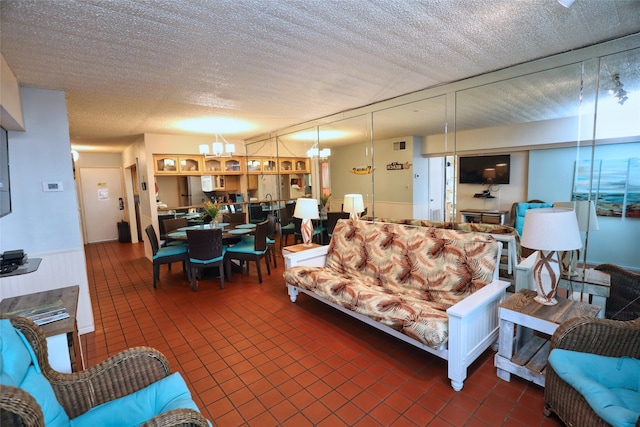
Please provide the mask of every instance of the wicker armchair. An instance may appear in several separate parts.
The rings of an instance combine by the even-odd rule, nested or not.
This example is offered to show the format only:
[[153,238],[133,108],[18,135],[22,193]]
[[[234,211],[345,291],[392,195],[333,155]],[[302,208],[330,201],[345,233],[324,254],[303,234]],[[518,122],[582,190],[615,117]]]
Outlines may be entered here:
[[[103,403],[128,395],[169,375],[170,369],[166,357],[156,350],[148,347],[137,347],[126,350],[89,369],[70,374],[65,374],[53,370],[49,364],[46,338],[40,328],[30,320],[22,317],[0,316],[9,319],[14,327],[22,332],[32,347],[43,375],[50,383],[60,404],[71,419],[76,417]],[[22,389],[10,386],[0,385],[0,425],[44,426],[44,418],[41,408],[33,397]],[[163,413],[146,422],[144,426],[171,426],[175,425],[208,426],[207,420],[198,412],[191,409],[179,409]]]
[[[619,321],[586,317],[578,317],[561,324],[554,333],[551,340],[551,351],[555,348],[614,357],[630,356],[640,359],[640,319],[629,321]],[[545,387],[544,398],[545,402],[544,413],[547,417],[554,412],[568,426],[592,427],[609,426],[592,409],[582,395],[564,381],[556,374],[551,365],[547,365],[545,377]],[[640,418],[635,426],[640,427]]]
[[631,320],[640,317],[640,273],[631,272],[615,265],[609,264],[601,264],[594,269],[609,273],[611,282],[610,291],[610,295],[607,299],[605,310],[605,317],[608,319],[621,320]]

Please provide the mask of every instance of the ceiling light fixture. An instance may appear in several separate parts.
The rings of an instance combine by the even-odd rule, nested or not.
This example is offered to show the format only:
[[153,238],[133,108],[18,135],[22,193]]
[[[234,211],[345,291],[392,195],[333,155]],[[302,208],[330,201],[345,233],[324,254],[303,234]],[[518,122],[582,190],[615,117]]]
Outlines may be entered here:
[[567,8],[571,7],[575,0],[558,0],[558,3]]
[[[215,142],[212,143],[212,155],[209,154],[209,148],[208,144],[203,144],[199,146],[200,155],[201,153],[206,157],[229,157],[235,153],[235,145],[229,142],[221,135],[215,133]],[[224,143],[219,141],[220,138]]]
[[627,91],[623,89],[624,84],[621,83],[619,76],[619,74],[613,74],[613,81],[615,85],[613,88],[609,89],[609,93],[618,100],[617,102],[622,106],[628,100]]
[[307,151],[307,157],[311,158],[315,158],[318,157],[321,159],[327,159],[331,154],[331,150],[332,149],[328,148],[319,149],[317,143],[316,143],[308,150]]

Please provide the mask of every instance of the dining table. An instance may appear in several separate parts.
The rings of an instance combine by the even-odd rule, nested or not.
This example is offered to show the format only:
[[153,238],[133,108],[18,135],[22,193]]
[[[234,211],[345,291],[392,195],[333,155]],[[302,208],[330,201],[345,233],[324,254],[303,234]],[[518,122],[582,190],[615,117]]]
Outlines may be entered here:
[[[248,235],[254,232],[255,228],[255,224],[242,224],[218,223],[217,226],[222,229],[222,239],[225,244],[233,244],[238,242],[243,235]],[[187,231],[190,230],[211,229],[213,227],[209,224],[203,224],[205,225],[200,225],[181,227],[172,232],[168,233],[167,237],[172,240],[187,241]]]

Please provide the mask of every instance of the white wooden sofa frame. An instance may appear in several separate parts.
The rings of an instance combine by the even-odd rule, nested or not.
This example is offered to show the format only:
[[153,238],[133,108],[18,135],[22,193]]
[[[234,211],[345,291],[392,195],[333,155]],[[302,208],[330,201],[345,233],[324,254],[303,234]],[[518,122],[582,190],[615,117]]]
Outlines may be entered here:
[[[452,388],[456,391],[460,391],[467,376],[467,368],[488,348],[498,341],[499,323],[498,313],[499,305],[506,297],[506,288],[511,284],[498,279],[500,258],[502,247],[501,243],[497,256],[493,282],[489,284],[447,309],[449,332],[447,348],[433,349],[414,339],[366,316],[333,303],[310,291],[287,284],[290,301],[295,302],[299,293],[304,293],[365,323],[434,355],[448,361],[448,377],[451,381]],[[328,246],[322,246],[299,252],[284,255],[286,270],[296,266],[325,267]]]

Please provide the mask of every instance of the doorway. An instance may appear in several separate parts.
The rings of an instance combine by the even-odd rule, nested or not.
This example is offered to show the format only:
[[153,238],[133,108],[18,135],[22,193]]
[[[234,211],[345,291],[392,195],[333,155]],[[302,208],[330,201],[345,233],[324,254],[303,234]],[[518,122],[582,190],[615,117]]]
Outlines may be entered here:
[[85,226],[84,235],[86,243],[93,243],[118,239],[118,232],[117,223],[123,219],[123,213],[120,202],[123,198],[122,172],[120,167],[106,168],[80,168],[80,179],[82,191],[83,221]]

